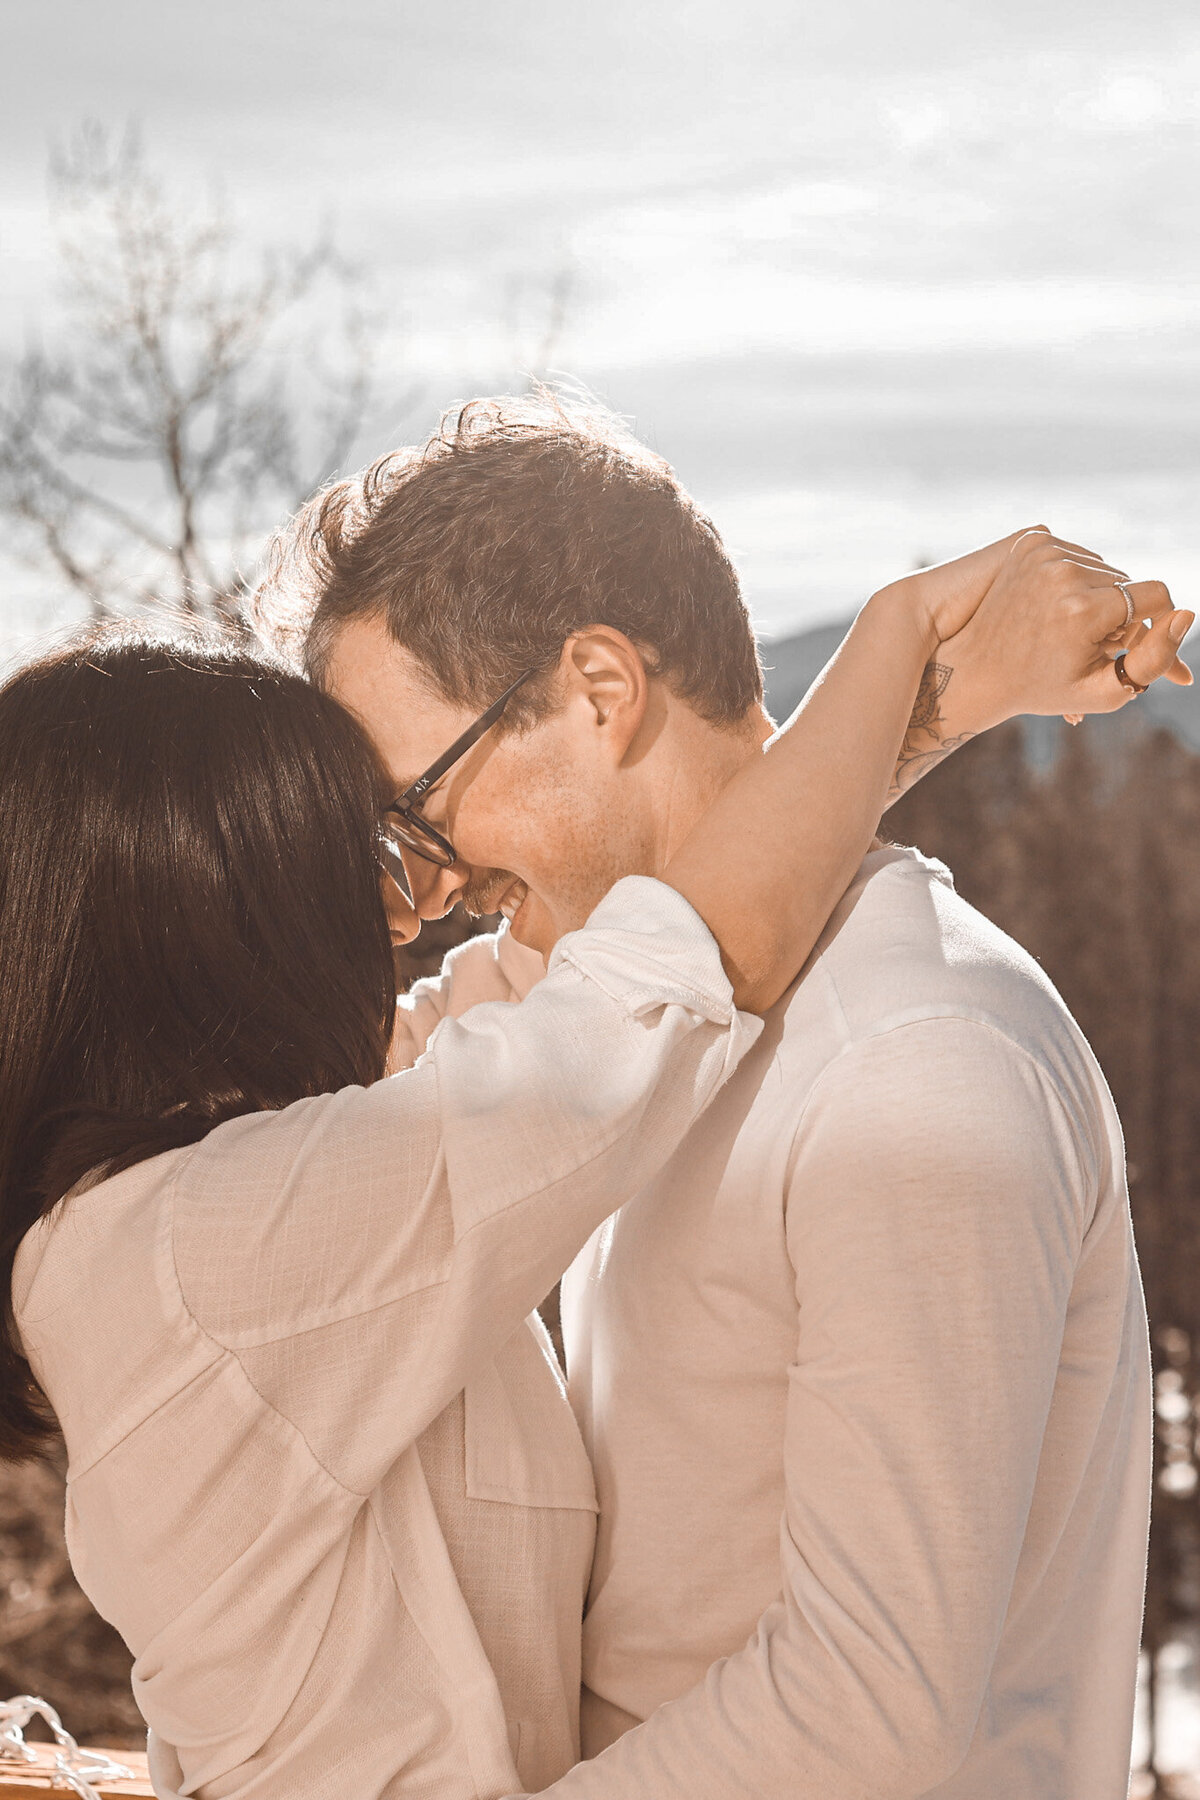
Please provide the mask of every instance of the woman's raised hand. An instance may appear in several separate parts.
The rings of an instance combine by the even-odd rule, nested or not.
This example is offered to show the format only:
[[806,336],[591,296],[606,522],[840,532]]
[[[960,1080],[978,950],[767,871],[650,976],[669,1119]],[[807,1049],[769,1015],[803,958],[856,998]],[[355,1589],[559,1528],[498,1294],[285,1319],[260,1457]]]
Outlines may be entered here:
[[952,751],[982,731],[1019,714],[1062,714],[1074,724],[1086,714],[1115,711],[1137,696],[1135,688],[1122,683],[1114,663],[1122,651],[1129,680],[1142,687],[1161,677],[1186,686],[1193,678],[1177,652],[1195,614],[1175,610],[1168,589],[1158,581],[1136,582],[1095,553],[1036,526],[936,569],[920,571],[885,591],[910,608],[917,603],[942,639],[928,664],[900,756],[890,796],[893,800]]
[[1195,615],[1177,613],[1167,587],[1159,581],[1135,581],[1095,552],[1058,537],[1039,524],[942,564],[916,571],[883,590],[922,612],[942,647],[938,661],[979,663],[1008,643],[1011,674],[990,684],[1002,709],[990,723],[1019,712],[1052,713],[1068,709],[1049,697],[1087,699],[1080,713],[1114,711],[1133,695],[1117,680],[1115,695],[1110,681],[1114,657],[1124,649],[1130,676],[1141,685],[1163,677],[1188,686],[1193,676],[1176,652]]
[[946,562],[921,568],[888,584],[880,593],[915,610],[937,642],[951,640],[968,624],[1002,571],[1026,540],[1042,538],[1054,543],[1045,525],[1026,528]]
[[1021,533],[1002,562],[979,607],[959,632],[941,644],[936,661],[967,674],[981,712],[974,730],[1022,713],[1081,715],[1115,711],[1135,697],[1133,689],[1122,684],[1113,664],[1122,651],[1130,680],[1144,686],[1161,677],[1186,686],[1193,678],[1177,652],[1195,614],[1176,611],[1168,588],[1159,581],[1134,581],[1090,550],[1040,531]]

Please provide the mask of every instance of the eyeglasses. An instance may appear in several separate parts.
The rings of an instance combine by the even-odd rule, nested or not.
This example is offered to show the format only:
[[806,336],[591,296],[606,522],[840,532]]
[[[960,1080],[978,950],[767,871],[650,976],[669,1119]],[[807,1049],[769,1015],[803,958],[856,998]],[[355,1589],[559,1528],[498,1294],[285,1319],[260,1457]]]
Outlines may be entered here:
[[457,862],[457,853],[450,841],[415,810],[426,794],[479,740],[500,718],[514,694],[536,672],[533,668],[527,670],[415,781],[386,808],[381,834],[381,856],[389,873],[408,891],[399,849],[403,848],[440,867],[451,867]]

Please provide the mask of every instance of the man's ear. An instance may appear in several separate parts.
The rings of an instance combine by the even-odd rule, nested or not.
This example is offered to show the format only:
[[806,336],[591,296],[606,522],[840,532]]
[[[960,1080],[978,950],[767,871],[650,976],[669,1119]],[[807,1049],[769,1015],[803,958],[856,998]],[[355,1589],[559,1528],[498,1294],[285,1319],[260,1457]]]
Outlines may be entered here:
[[615,628],[597,625],[572,635],[564,645],[560,668],[568,699],[588,709],[592,725],[604,734],[616,761],[622,760],[645,721],[650,699],[650,683],[642,654],[631,640]]

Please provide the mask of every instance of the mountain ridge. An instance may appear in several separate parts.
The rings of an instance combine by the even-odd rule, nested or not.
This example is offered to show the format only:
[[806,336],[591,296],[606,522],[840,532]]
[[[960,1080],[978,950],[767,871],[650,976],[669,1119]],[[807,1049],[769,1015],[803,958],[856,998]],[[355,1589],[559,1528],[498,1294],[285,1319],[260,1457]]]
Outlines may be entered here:
[[[1200,754],[1200,702],[1195,689],[1160,681],[1137,701],[1112,715],[1092,717],[1085,722],[1096,754],[1105,760],[1127,756],[1137,740],[1156,729],[1165,729],[1195,754]],[[849,626],[849,620],[816,627],[784,637],[760,639],[767,709],[780,722],[790,715],[835,651]],[[1061,719],[1026,716],[1022,718],[1027,756],[1036,766],[1052,764],[1068,729]]]

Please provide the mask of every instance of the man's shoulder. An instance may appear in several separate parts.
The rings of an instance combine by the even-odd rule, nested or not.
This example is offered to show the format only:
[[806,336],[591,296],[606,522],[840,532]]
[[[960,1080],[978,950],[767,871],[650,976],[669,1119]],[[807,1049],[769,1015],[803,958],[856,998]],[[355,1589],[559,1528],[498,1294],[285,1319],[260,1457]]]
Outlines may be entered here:
[[818,1029],[828,1041],[831,1055],[853,1043],[911,1023],[942,1018],[974,1021],[1002,1033],[1020,1047],[1036,1053],[1053,1043],[1060,1055],[1080,1046],[1078,1030],[1051,981],[1026,951],[956,892],[949,870],[914,849],[892,847],[870,853],[821,936],[803,976],[786,998],[785,1040]]

